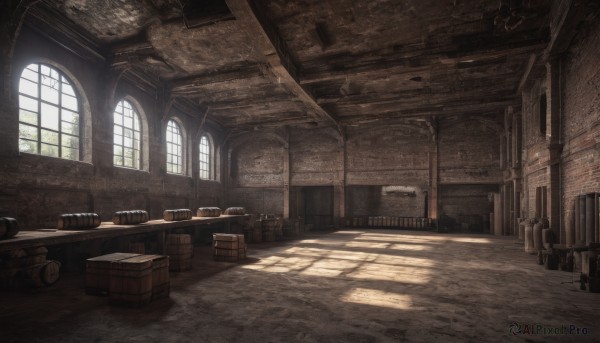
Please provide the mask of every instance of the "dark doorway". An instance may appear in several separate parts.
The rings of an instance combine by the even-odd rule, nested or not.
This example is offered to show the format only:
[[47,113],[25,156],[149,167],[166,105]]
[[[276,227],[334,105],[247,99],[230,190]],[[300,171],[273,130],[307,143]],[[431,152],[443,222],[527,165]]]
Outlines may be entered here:
[[303,199],[305,224],[312,224],[314,230],[321,230],[333,227],[333,186],[322,186],[320,187],[303,187],[301,192]]

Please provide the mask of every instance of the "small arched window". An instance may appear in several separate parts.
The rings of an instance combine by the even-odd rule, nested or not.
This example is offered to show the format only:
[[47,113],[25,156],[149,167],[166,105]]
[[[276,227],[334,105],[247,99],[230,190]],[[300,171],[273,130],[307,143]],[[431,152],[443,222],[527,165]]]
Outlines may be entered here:
[[29,153],[74,160],[80,160],[80,106],[78,97],[70,82],[60,71],[46,64],[36,63],[27,66],[21,74],[19,85],[19,151]]
[[200,140],[199,147],[199,177],[202,179],[212,179],[211,176],[212,169],[211,167],[212,151],[210,142],[207,136],[203,135]]
[[180,127],[174,120],[169,120],[167,124],[166,137],[167,159],[166,164],[167,172],[173,174],[183,174],[183,140]]
[[141,126],[139,114],[129,101],[125,100],[121,100],[117,105],[113,115],[114,117],[114,123],[113,134],[114,138],[113,159],[114,166],[138,169],[140,169],[141,151]]

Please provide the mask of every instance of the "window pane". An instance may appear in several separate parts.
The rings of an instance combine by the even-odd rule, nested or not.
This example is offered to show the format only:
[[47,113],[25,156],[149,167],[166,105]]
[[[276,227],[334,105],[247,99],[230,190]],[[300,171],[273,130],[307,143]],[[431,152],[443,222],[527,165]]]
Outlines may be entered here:
[[62,120],[67,122],[74,123],[79,123],[79,114],[68,110],[62,109],[61,113],[62,115]]
[[79,146],[79,138],[77,137],[72,136],[63,134],[62,137],[62,146],[73,148],[78,148]]
[[122,147],[123,143],[123,137],[119,135],[114,135],[114,144],[117,145],[121,145]]
[[[22,71],[21,78],[27,79],[31,81],[34,81],[37,85],[38,80],[37,65],[31,65]],[[31,69],[30,70],[30,66],[33,66]]]
[[51,103],[54,104],[58,105],[58,98],[59,100],[58,93],[58,89],[52,88],[48,86],[42,85],[41,90],[41,99]]
[[19,96],[19,105],[21,109],[23,109],[37,113],[39,109],[38,106],[38,101],[28,97],[24,96],[20,95],[22,96]]
[[115,154],[114,159],[114,164],[118,166],[122,166],[123,164],[123,157],[121,156],[116,156]]
[[42,103],[41,106],[41,125],[42,127],[58,131],[59,129],[59,108],[48,104]]
[[59,157],[59,151],[58,146],[50,145],[41,143],[41,154],[47,156],[55,157]]
[[62,97],[62,106],[66,108],[74,111],[78,111],[78,106],[77,99],[74,97],[67,95],[63,94]]
[[19,88],[19,92],[33,97],[37,97],[38,95],[38,86],[37,82],[33,82],[22,78],[20,79]]
[[30,124],[37,126],[38,124],[38,117],[37,113],[24,110],[20,110],[20,114],[19,119],[22,122]]
[[[44,143],[48,143],[56,145],[60,144],[59,143],[59,134],[56,132],[51,131],[42,129],[41,132],[41,141]],[[45,149],[42,149],[42,154],[44,150]]]
[[38,140],[38,131],[36,127],[28,125],[23,124],[19,124],[19,138],[24,138],[36,141]]
[[79,158],[79,150],[77,149],[70,148],[66,147],[62,147],[61,149],[62,155],[63,158],[73,160],[78,160]]
[[78,124],[74,124],[63,121],[61,125],[61,132],[66,133],[73,135],[78,135],[79,131],[79,126]]
[[114,124],[123,126],[123,116],[120,114],[116,112],[114,114]]
[[38,149],[37,142],[26,140],[20,139],[19,142],[19,151],[28,153],[32,153],[36,154],[38,153]]
[[65,94],[70,95],[74,97],[76,96],[72,87],[67,83],[62,83],[62,92]]

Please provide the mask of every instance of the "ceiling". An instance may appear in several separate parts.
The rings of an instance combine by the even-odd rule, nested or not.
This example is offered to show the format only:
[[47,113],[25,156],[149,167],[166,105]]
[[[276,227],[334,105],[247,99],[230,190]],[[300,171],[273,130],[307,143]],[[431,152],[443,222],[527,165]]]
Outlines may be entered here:
[[96,51],[115,70],[121,69],[164,87],[171,98],[198,106],[200,115],[207,112],[209,118],[228,129],[241,130],[285,125],[334,126],[339,127],[401,117],[416,117],[502,114],[506,107],[520,102],[519,83],[533,62],[532,53],[540,53],[549,41],[549,24],[550,0],[509,1],[515,5],[510,16],[499,16],[501,3],[510,3],[504,0],[368,0],[207,0],[203,1],[169,0],[45,0],[36,4],[30,13],[47,24],[80,33],[89,49]]

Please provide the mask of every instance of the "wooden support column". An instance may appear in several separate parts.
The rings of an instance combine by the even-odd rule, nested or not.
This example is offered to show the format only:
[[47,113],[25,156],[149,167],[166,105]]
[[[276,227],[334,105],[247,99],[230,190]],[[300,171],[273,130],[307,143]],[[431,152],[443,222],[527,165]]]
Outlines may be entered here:
[[439,212],[439,148],[438,131],[437,118],[434,117],[430,119],[428,123],[430,130],[432,140],[430,145],[429,160],[429,190],[428,194],[429,202],[429,207],[428,212],[429,218],[437,223]]
[[283,176],[282,174],[283,182],[284,203],[283,206],[283,219],[288,220],[290,217],[290,174],[291,176],[290,167],[290,131],[289,127],[285,127],[285,141],[283,157]]

